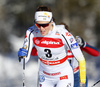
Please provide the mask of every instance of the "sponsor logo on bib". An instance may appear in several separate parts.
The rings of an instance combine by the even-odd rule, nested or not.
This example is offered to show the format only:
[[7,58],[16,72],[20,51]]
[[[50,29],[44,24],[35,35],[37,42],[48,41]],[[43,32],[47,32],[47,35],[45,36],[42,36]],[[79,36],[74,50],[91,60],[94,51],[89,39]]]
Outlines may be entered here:
[[36,46],[43,47],[56,48],[62,47],[64,45],[61,39],[57,38],[53,38],[41,37],[35,37],[34,36],[33,41]]

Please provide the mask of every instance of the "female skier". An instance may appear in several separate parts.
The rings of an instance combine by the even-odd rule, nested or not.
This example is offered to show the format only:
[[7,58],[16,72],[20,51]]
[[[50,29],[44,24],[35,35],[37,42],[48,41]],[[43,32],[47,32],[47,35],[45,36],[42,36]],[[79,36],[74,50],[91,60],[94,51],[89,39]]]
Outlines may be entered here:
[[[74,70],[74,87],[79,87],[80,80],[79,73],[79,67],[78,62],[72,54],[70,50],[67,49],[67,55],[68,59],[72,66]],[[95,57],[99,56],[99,52],[98,49],[90,45],[86,42],[83,40],[84,39],[78,36],[76,36],[76,40],[82,51],[84,51],[89,54]],[[37,51],[35,47],[33,47],[31,54],[33,56],[37,56]],[[67,25],[65,23],[61,22],[60,25],[64,25],[67,30],[69,31],[69,29]],[[86,78],[86,87],[88,87],[88,78]]]
[[37,51],[38,56],[40,60],[39,73],[39,87],[54,87],[56,84],[56,87],[72,87],[74,86],[74,82],[73,69],[67,59],[68,59],[67,54],[67,49],[69,48],[72,53],[73,53],[74,57],[78,60],[79,64],[80,80],[80,87],[85,87],[86,77],[86,66],[85,59],[75,39],[72,34],[67,31],[64,26],[61,25],[57,26],[53,21],[53,17],[52,12],[50,8],[46,6],[39,6],[36,11],[35,14],[35,24],[26,31],[24,43],[22,48],[19,49],[18,54],[19,58],[22,63],[23,59],[24,58],[25,58],[25,62],[28,62],[33,47],[35,47]]

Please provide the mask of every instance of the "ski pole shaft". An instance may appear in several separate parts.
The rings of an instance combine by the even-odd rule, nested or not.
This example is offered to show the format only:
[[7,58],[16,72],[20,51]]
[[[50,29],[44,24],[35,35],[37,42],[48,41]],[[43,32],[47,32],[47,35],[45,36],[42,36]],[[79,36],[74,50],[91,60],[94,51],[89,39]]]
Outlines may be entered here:
[[25,58],[23,58],[23,70],[25,70]]
[[23,87],[25,87],[25,71],[24,73],[25,69],[25,58],[23,58]]
[[93,87],[100,82],[100,80],[99,80],[95,83],[94,83],[92,87]]

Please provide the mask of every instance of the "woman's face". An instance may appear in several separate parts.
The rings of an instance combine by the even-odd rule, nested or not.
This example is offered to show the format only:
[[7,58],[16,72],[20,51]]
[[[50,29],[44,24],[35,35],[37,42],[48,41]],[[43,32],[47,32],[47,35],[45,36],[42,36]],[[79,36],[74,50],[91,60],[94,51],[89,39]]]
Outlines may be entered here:
[[52,23],[54,22],[50,22],[50,23],[47,21],[37,21],[36,25],[38,28],[42,36],[43,36],[47,35],[50,30],[52,31],[53,28]]

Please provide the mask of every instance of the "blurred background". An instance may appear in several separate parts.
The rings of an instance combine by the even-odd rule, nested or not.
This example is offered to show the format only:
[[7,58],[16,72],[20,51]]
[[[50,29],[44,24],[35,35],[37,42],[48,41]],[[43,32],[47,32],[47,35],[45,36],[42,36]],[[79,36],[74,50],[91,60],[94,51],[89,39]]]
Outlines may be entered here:
[[[84,38],[84,40],[90,44],[91,45],[97,48],[99,51],[100,53],[100,18],[100,0],[0,0],[0,87],[22,87],[23,76],[23,72],[22,65],[18,62],[18,58],[17,53],[20,47],[22,47],[24,40],[25,31],[31,26],[34,24],[34,14],[37,7],[41,5],[45,5],[49,6],[52,10],[53,11],[53,15],[56,21],[56,24],[59,24],[60,22],[64,22],[69,26],[70,30],[70,31],[74,36],[78,35]],[[89,87],[93,85],[94,83],[100,79],[100,65],[99,60],[100,62],[100,56],[96,57],[94,57],[88,54],[83,52],[84,55],[86,59],[87,68],[88,84]],[[36,87],[37,83],[38,67],[38,57],[32,57],[31,55],[31,58],[29,62],[27,63],[25,73],[25,81],[26,87]],[[99,84],[94,87],[100,87],[100,84]]]

